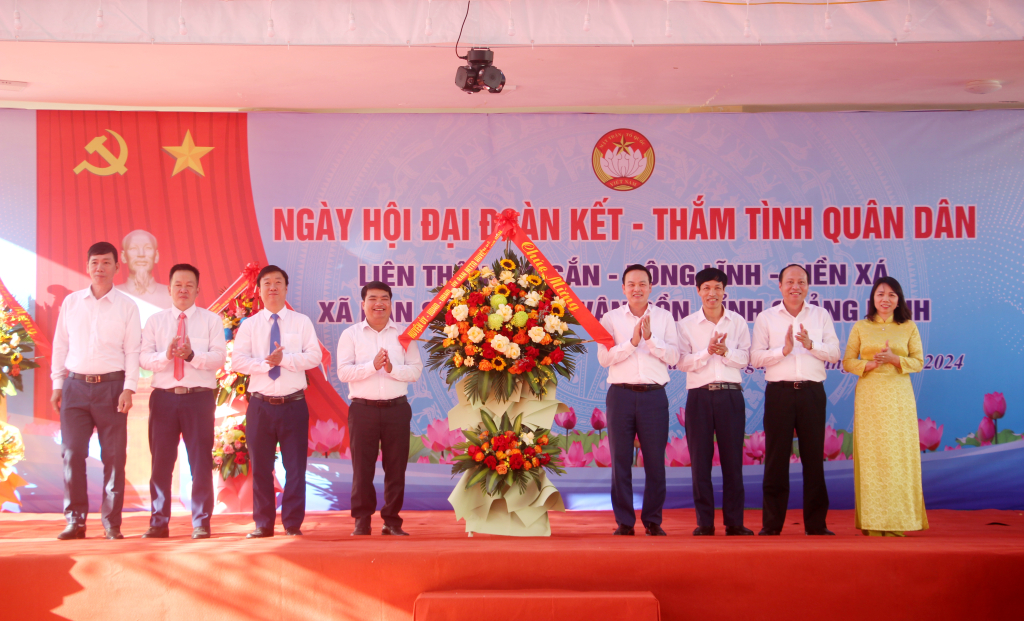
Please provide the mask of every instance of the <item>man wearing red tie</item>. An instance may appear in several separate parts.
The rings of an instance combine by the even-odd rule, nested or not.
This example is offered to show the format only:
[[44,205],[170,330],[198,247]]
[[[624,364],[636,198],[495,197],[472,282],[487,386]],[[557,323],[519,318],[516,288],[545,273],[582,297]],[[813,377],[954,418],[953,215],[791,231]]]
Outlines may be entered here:
[[199,270],[190,264],[178,264],[171,268],[168,287],[173,307],[159,312],[148,318],[144,329],[140,365],[154,373],[149,408],[149,440],[152,459],[150,488],[152,505],[150,527],[142,538],[167,538],[169,533],[172,475],[178,452],[179,437],[184,439],[192,477],[191,507],[192,511],[193,539],[209,538],[214,499],[212,464],[217,381],[215,372],[223,366],[226,355],[226,343],[221,319],[218,315],[194,304],[199,291]]
[[138,308],[130,298],[113,287],[113,279],[118,270],[117,251],[109,242],[97,242],[87,250],[87,273],[91,281],[90,287],[67,296],[61,305],[52,350],[51,375],[53,382],[52,407],[60,413],[64,482],[64,511],[68,527],[57,536],[63,540],[84,538],[86,517],[89,509],[86,474],[86,463],[91,435],[96,429],[100,444],[104,483],[101,500],[101,517],[107,539],[123,539],[120,529],[124,495],[127,442],[127,414],[132,406],[132,396],[137,386],[141,328]]
[[260,270],[257,280],[264,309],[243,321],[236,334],[232,354],[232,371],[249,375],[249,402],[246,414],[246,439],[251,459],[253,480],[253,514],[256,527],[246,538],[273,537],[276,514],[274,470],[276,447],[280,443],[282,461],[286,474],[280,518],[288,536],[300,535],[305,511],[305,474],[307,459],[309,413],[304,394],[307,384],[305,372],[321,364],[322,352],[311,321],[308,317],[286,307],[288,276],[280,267],[269,265]]

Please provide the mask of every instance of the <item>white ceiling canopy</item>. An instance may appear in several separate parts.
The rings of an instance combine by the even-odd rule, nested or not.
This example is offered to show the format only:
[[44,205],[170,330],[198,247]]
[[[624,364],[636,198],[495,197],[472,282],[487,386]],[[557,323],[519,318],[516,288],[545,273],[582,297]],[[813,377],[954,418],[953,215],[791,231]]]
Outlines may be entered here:
[[[472,0],[462,39],[467,46],[642,46],[665,45],[763,45],[773,44],[1020,41],[1024,35],[1024,0],[847,0],[843,1],[649,0]],[[456,40],[468,3],[457,0],[0,0],[0,40],[180,44],[363,46],[448,46]]]

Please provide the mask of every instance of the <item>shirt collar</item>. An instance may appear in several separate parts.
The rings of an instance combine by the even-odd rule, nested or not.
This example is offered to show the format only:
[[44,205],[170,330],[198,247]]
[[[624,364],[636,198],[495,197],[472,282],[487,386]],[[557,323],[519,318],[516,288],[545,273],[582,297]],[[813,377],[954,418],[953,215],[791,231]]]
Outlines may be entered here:
[[805,299],[799,312],[795,316],[791,315],[785,306],[784,302],[780,302],[777,307],[780,314],[783,313],[787,316],[795,319],[800,317],[808,308],[810,305]]
[[[635,316],[630,310],[628,301],[619,307],[620,311],[624,316],[637,320],[642,319],[642,316],[640,317]],[[645,311],[645,315],[650,315],[652,312],[652,308],[653,304],[649,301],[648,302],[647,310]]]
[[[703,305],[699,310],[700,315],[701,319],[698,323],[705,321],[709,323],[712,323],[707,317],[704,311]],[[720,322],[729,320],[729,310],[723,307],[723,314]]]
[[[384,327],[380,332],[381,333],[385,332],[391,329],[397,330],[397,324],[389,317],[388,321]],[[359,323],[362,329],[368,329],[373,330],[366,319]]]
[[183,312],[189,320],[194,314],[196,312],[197,306],[194,304],[184,311],[181,311],[172,305],[169,311],[176,320],[179,316]]
[[[260,311],[267,323],[272,323],[272,316],[273,314],[269,309],[265,308]],[[278,316],[279,320],[284,320],[289,312],[291,312],[289,308],[286,306],[276,313]]]
[[876,314],[875,318],[873,320],[874,323],[884,323],[888,324],[890,323],[894,323],[894,314],[890,315],[888,319],[884,320],[880,318],[880,316]]
[[[96,301],[101,301],[107,299],[112,302],[118,291],[116,287],[112,287],[106,294]],[[92,296],[91,285],[83,290],[82,289],[81,296],[84,299],[91,298],[96,299]]]

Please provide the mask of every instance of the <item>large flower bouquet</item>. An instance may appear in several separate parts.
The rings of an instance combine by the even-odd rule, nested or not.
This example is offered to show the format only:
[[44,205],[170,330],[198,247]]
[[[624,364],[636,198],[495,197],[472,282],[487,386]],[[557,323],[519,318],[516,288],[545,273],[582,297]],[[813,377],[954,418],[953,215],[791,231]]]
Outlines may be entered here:
[[465,394],[471,401],[486,402],[491,396],[500,401],[508,401],[520,381],[536,395],[544,395],[548,381],[557,384],[556,374],[569,379],[575,371],[573,355],[585,353],[584,341],[576,337],[570,326],[579,323],[566,311],[565,304],[522,257],[506,249],[504,257],[470,275],[462,287],[455,289],[444,313],[439,313],[430,325],[434,335],[427,344],[429,370],[444,368],[449,387],[465,377]]
[[225,481],[236,476],[246,476],[249,471],[249,454],[246,442],[246,419],[244,415],[226,417],[215,433],[213,453],[213,467],[215,471],[219,470],[222,477]]
[[0,303],[0,393],[13,397],[17,391],[23,390],[22,371],[36,368],[40,365],[24,356],[33,350],[34,342],[25,329],[17,319],[11,308]]
[[500,497],[515,485],[522,492],[531,481],[539,480],[545,470],[564,475],[558,455],[559,449],[550,443],[550,430],[523,424],[521,415],[511,422],[508,415],[503,415],[499,426],[486,411],[481,410],[482,423],[474,430],[462,430],[468,442],[458,444],[453,448],[466,451],[456,456],[452,469],[452,475],[470,471],[466,485],[467,490],[477,484],[488,495]]
[[249,376],[233,372],[231,368],[231,351],[234,337],[241,322],[262,309],[262,301],[249,287],[229,301],[221,313],[227,347],[227,355],[224,366],[217,373],[219,389],[217,404],[219,406],[247,395]]

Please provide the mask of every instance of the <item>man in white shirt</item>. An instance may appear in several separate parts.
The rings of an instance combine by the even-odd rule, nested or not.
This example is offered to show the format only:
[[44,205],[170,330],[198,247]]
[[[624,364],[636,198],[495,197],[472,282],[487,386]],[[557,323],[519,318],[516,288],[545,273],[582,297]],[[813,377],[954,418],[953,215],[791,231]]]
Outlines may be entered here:
[[698,525],[693,534],[697,536],[714,535],[714,492],[712,482],[712,467],[715,437],[718,443],[723,479],[723,520],[728,536],[755,534],[743,524],[744,495],[742,461],[746,417],[742,388],[742,371],[749,361],[750,333],[745,319],[722,305],[729,277],[717,268],[708,268],[696,273],[696,284],[702,303],[702,308],[678,322],[680,355],[679,370],[686,372],[687,392],[685,427],[690,456],[693,493]]
[[286,472],[281,511],[281,519],[287,535],[300,535],[305,512],[305,479],[309,426],[309,413],[304,393],[307,386],[305,371],[321,364],[322,352],[310,318],[286,307],[288,276],[281,268],[270,264],[260,271],[257,280],[264,309],[242,322],[233,340],[232,371],[250,376],[248,388],[250,398],[246,414],[246,441],[249,449],[253,480],[253,515],[256,527],[246,538],[274,537],[275,510],[274,468],[276,448],[280,442],[282,464]]
[[383,282],[373,281],[362,287],[361,296],[365,320],[346,329],[339,339],[337,355],[337,372],[340,380],[349,384],[350,409],[348,417],[353,473],[351,500],[351,514],[357,521],[352,535],[371,535],[371,517],[378,505],[373,482],[375,466],[379,446],[385,475],[384,488],[384,503],[380,513],[383,520],[382,534],[404,536],[408,534],[401,528],[403,521],[399,514],[404,502],[405,473],[408,461],[411,417],[412,413],[407,398],[407,385],[419,379],[423,367],[417,343],[413,340],[406,351],[397,340],[403,330],[391,320],[391,288]]
[[598,344],[598,360],[602,366],[608,368],[608,391],[606,397],[609,439],[612,461],[612,502],[617,525],[614,535],[633,535],[636,518],[633,503],[631,468],[633,460],[634,439],[638,438],[644,458],[645,484],[641,520],[648,535],[663,536],[667,533],[661,527],[663,506],[666,496],[665,467],[665,450],[668,439],[669,405],[664,386],[669,382],[668,367],[675,364],[679,357],[677,330],[670,312],[649,303],[652,278],[649,270],[643,265],[635,264],[626,267],[623,276],[623,290],[628,303],[604,314],[600,322],[613,337],[616,345],[610,349]]
[[803,512],[805,533],[809,535],[834,535],[826,527],[826,517],[829,503],[823,468],[826,409],[826,396],[823,384],[826,378],[825,362],[838,362],[840,355],[839,343],[831,316],[825,309],[805,303],[809,280],[805,268],[798,264],[790,264],[779,273],[782,302],[762,312],[755,320],[751,357],[752,366],[765,368],[766,381],[764,419],[766,449],[763,488],[763,527],[759,535],[779,535],[784,525],[789,495],[789,467],[794,429],[797,435],[803,471]]
[[179,438],[184,438],[192,477],[191,503],[193,539],[210,538],[210,521],[214,505],[212,463],[217,387],[216,372],[225,364],[226,344],[221,317],[211,311],[197,307],[195,301],[199,291],[199,270],[190,264],[178,264],[171,268],[168,287],[173,307],[159,312],[146,320],[139,365],[153,372],[152,391],[149,402],[149,440],[152,459],[150,488],[152,504],[150,526],[142,538],[167,538],[169,534],[173,468],[177,458]]
[[123,508],[127,443],[127,414],[132,406],[132,396],[137,386],[141,330],[138,308],[132,300],[114,288],[113,279],[118,270],[117,251],[109,242],[97,242],[87,250],[87,273],[91,281],[89,288],[69,294],[62,303],[53,342],[51,369],[53,384],[51,406],[60,413],[64,482],[64,512],[68,525],[57,539],[84,539],[86,518],[89,509],[86,474],[86,462],[92,430],[97,430],[104,470],[104,485],[101,498],[101,517],[107,539],[123,539],[120,529]]

